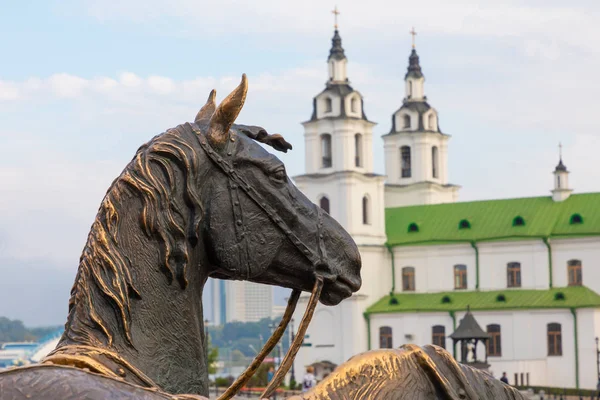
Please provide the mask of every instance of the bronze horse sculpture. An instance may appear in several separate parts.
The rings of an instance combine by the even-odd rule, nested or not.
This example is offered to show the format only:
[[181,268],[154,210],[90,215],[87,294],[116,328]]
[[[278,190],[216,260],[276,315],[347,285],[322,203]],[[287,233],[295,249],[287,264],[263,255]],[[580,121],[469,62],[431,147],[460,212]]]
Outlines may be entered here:
[[155,137],[141,148],[108,190],[89,234],[72,290],[65,332],[55,350],[39,365],[15,369],[0,374],[0,399],[36,398],[43,399],[168,398],[166,393],[208,395],[207,361],[205,357],[202,294],[207,277],[246,280],[312,292],[317,272],[324,282],[320,302],[333,306],[360,288],[360,256],[354,241],[337,222],[307,199],[288,178],[283,163],[260,146],[257,140],[284,151],[291,147],[280,135],[268,135],[261,127],[234,124],[246,98],[247,82],[244,74],[241,84],[216,107],[214,90],[193,123],[182,124]]
[[[301,290],[313,293],[297,337],[265,396],[277,386],[293,359],[317,301],[334,306],[361,288],[359,251],[351,236],[332,218],[307,199],[288,178],[283,163],[256,143],[261,142],[283,152],[292,148],[280,135],[270,135],[261,127],[234,124],[247,96],[247,81],[244,74],[241,84],[216,107],[214,90],[192,123],[185,123],[160,134],[141,147],[105,195],[83,251],[72,291],[65,331],[56,349],[39,364],[0,372],[0,400],[37,399],[59,400],[79,399],[205,399],[209,392],[201,296],[207,278],[247,280],[294,289],[280,327],[248,370],[222,398],[231,398],[283,334]],[[482,384],[484,377],[459,365],[442,349],[436,348],[437,359],[424,357],[425,352],[416,348],[366,353],[341,366],[330,377],[301,399],[399,399],[520,398],[517,393],[498,381]],[[504,393],[507,397],[487,397],[486,393]],[[458,378],[464,388],[453,390]],[[418,383],[408,388],[407,379]],[[455,371],[445,375],[438,371]]]

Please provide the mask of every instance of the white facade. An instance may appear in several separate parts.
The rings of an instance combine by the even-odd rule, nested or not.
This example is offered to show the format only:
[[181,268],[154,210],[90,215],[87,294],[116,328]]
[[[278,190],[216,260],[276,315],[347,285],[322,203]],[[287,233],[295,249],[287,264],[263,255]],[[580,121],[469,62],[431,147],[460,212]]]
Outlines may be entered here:
[[[571,285],[573,262],[580,266],[580,284],[600,294],[600,269],[595,265],[600,258],[600,234],[574,237],[520,237],[438,244],[430,243],[386,248],[385,209],[413,205],[428,205],[457,202],[459,187],[448,182],[448,144],[450,136],[439,131],[439,113],[426,102],[424,80],[416,51],[412,51],[408,72],[405,77],[405,96],[402,107],[393,114],[391,132],[383,136],[386,176],[377,176],[372,169],[372,124],[364,115],[362,97],[348,85],[346,70],[347,63],[337,30],[329,60],[329,81],[325,90],[315,97],[313,115],[310,121],[305,122],[306,174],[295,178],[298,187],[316,204],[327,206],[331,215],[353,236],[361,252],[363,284],[359,292],[335,307],[318,306],[302,348],[295,361],[296,372],[317,361],[328,361],[339,364],[356,354],[379,347],[379,328],[392,327],[393,348],[410,343],[421,345],[432,343],[432,326],[443,325],[447,336],[453,332],[464,312],[424,312],[373,313],[365,315],[366,310],[388,294],[404,292],[402,268],[412,266],[414,273],[414,293],[464,292],[500,290],[510,297],[511,290],[536,290],[542,292]],[[595,337],[600,335],[600,308],[596,305],[577,308],[562,307],[542,309],[525,307],[492,311],[472,310],[473,314],[482,328],[495,323],[501,327],[501,355],[488,358],[490,369],[498,378],[506,371],[510,381],[529,385],[567,387],[596,388]],[[555,172],[553,198],[556,203],[569,201],[568,173],[561,161]],[[549,355],[548,326],[560,323],[561,355]],[[510,288],[508,266],[519,264],[518,288]],[[466,266],[465,288],[456,289],[456,265]],[[301,319],[308,297],[302,297],[294,317],[297,321]],[[362,200],[368,198],[369,207],[365,224]],[[410,162],[403,158],[402,148],[410,147]],[[356,145],[355,134],[361,134],[361,147]],[[446,338],[446,348],[451,351],[451,339]],[[511,222],[516,215],[506,215],[507,221]],[[536,223],[526,215],[527,224]]]
[[[485,330],[488,324],[498,324],[501,328],[501,355],[496,357],[488,357],[491,373],[498,378],[506,371],[510,384],[561,387],[567,388],[575,387],[576,369],[578,368],[580,387],[592,389],[596,387],[597,379],[596,371],[595,334],[599,331],[595,328],[600,318],[600,311],[596,309],[580,309],[576,311],[578,327],[577,331],[579,348],[578,363],[576,367],[574,317],[570,310],[560,309],[536,310],[485,312],[472,312],[480,326]],[[448,313],[421,313],[382,315],[373,315],[371,321],[371,348],[379,348],[379,329],[384,326],[393,328],[393,346],[398,347],[404,344],[416,344],[421,346],[432,343],[432,327],[443,325],[448,336],[454,329],[454,321]],[[548,356],[547,327],[548,323],[557,323],[561,325],[562,354],[558,356]],[[447,337],[445,348],[453,354],[452,340]],[[477,353],[480,358],[486,352],[483,344],[479,343]],[[465,313],[456,313],[456,325]],[[460,349],[457,344],[456,355],[460,354]]]

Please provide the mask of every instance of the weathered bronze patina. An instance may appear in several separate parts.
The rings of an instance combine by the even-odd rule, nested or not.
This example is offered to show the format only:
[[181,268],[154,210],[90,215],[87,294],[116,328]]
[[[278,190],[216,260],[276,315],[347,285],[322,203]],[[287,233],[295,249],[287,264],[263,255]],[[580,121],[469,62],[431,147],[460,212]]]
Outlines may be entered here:
[[367,400],[428,400],[432,399],[449,400],[467,399],[472,400],[525,400],[524,396],[512,387],[479,370],[457,363],[450,354],[440,347],[429,345],[422,348],[412,345],[405,345],[398,349],[376,350],[358,355],[341,365],[318,385],[310,391],[301,396],[293,396],[290,400],[362,399]]
[[[157,136],[141,147],[133,159],[108,190],[89,234],[72,291],[65,332],[56,349],[39,365],[13,369],[0,374],[0,399],[152,399],[199,398],[208,394],[208,384],[202,308],[202,290],[208,277],[244,280],[292,288],[296,299],[300,291],[312,291],[323,304],[334,306],[360,288],[360,255],[353,240],[338,223],[307,199],[288,178],[283,163],[256,143],[264,143],[285,152],[292,147],[279,135],[270,135],[262,127],[233,124],[246,99],[247,81],[244,75],[241,83],[217,108],[213,91],[193,122],[180,125]],[[308,323],[313,311],[309,309],[306,314]]]

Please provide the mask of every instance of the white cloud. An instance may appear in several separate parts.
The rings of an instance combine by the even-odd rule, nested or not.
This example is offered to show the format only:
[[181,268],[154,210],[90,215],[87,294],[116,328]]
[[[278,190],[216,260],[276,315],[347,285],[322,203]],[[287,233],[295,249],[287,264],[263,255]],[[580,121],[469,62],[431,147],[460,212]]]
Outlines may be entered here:
[[106,93],[111,91],[117,88],[119,84],[115,79],[106,77],[93,78],[90,83],[90,87],[94,90],[102,93]]
[[11,82],[6,82],[0,81],[0,101],[16,100],[19,99],[21,94],[18,86]]
[[56,74],[48,78],[47,82],[50,88],[58,97],[71,98],[78,97],[89,84],[88,80],[79,77],[64,73]]
[[133,73],[129,72],[125,72],[120,75],[119,80],[121,84],[127,87],[137,87],[141,85],[143,80]]
[[173,92],[175,85],[172,79],[164,77],[156,76],[150,76],[147,81],[150,88],[153,92],[160,94],[169,94]]

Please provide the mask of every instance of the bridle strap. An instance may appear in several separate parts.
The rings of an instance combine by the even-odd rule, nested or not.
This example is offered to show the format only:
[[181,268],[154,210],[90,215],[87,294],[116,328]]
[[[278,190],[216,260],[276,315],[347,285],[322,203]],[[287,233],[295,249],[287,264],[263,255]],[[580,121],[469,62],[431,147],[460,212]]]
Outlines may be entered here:
[[322,226],[322,211],[319,207],[315,206],[317,210],[317,229],[320,233],[317,237],[318,243],[318,253],[313,250],[303,243],[281,218],[277,214],[270,204],[248,183],[243,179],[230,162],[221,157],[219,153],[212,148],[207,139],[194,125],[188,123],[189,126],[196,135],[201,146],[209,158],[230,180],[230,190],[242,190],[272,221],[276,225],[277,225],[304,257],[306,257],[313,266],[324,264],[323,253],[322,235],[319,230]]
[[291,366],[302,344],[308,327],[311,321],[321,293],[324,284],[322,276],[317,276],[314,288],[301,322],[297,333],[284,358],[274,376],[261,396],[261,398],[266,398],[267,400],[280,385]]

